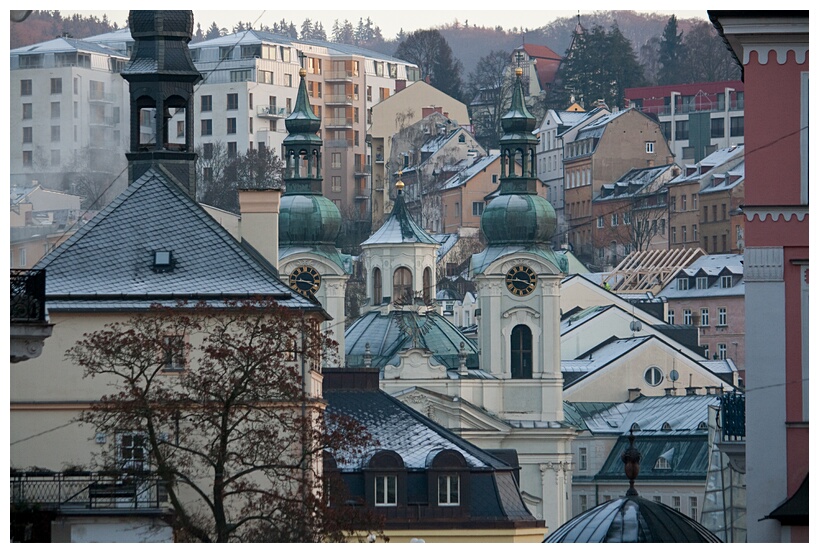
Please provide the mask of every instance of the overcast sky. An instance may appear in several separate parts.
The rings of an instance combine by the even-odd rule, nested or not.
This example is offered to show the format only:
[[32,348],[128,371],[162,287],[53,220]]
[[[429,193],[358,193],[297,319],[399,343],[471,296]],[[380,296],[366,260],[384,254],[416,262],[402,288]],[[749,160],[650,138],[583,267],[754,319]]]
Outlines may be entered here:
[[[336,18],[341,23],[346,19],[356,24],[360,18],[370,17],[374,25],[379,26],[385,39],[392,39],[402,29],[407,32],[450,24],[456,20],[463,24],[491,27],[499,25],[508,31],[514,27],[534,29],[545,25],[557,18],[576,15],[578,10],[531,10],[522,8],[532,6],[531,2],[521,2],[521,7],[510,6],[508,1],[500,2],[481,0],[464,1],[460,0],[435,1],[417,0],[394,3],[401,8],[385,9],[385,2],[375,2],[371,0],[348,0],[342,4],[349,10],[338,10],[339,1],[315,0],[309,2],[310,10],[292,10],[270,9],[272,5],[289,7],[297,4],[286,0],[274,3],[252,0],[241,3],[241,9],[227,11],[194,9],[195,23],[199,23],[206,30],[214,20],[220,27],[231,29],[238,21],[251,22],[256,29],[261,23],[270,26],[284,18],[298,27],[307,16],[314,21],[321,21],[328,35]],[[583,3],[581,14],[600,10],[621,9],[668,14],[676,13],[679,18],[707,18],[705,3],[695,0],[692,5],[685,5],[690,10],[656,10],[658,2],[634,1],[628,3],[592,0]],[[87,15],[93,13],[100,16],[105,12],[110,20],[124,26],[129,10],[108,10],[102,2],[79,3],[95,7],[83,10],[60,10],[64,16],[76,13]],[[192,6],[219,7],[223,2],[202,1],[195,3],[172,0],[171,8],[188,9]],[[495,9],[477,9],[476,6],[493,8],[501,5],[508,9],[502,11]],[[437,9],[445,4],[446,9]]]

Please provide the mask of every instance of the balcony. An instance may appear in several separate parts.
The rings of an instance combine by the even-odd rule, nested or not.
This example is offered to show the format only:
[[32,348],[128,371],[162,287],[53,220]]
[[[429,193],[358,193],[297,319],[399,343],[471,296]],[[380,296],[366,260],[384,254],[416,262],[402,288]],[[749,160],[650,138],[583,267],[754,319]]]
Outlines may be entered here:
[[718,425],[718,433],[715,439],[719,449],[729,457],[731,466],[740,472],[745,472],[745,396],[739,393],[731,392],[723,395],[720,399],[720,407]]
[[347,148],[352,145],[352,141],[345,139],[333,139],[329,140],[325,140],[324,143],[327,148]]
[[339,118],[324,118],[325,128],[352,128],[353,124],[352,118],[346,118],[343,117]]
[[116,99],[115,95],[111,93],[106,93],[94,92],[92,91],[89,95],[88,101],[91,102],[110,103],[114,103]]
[[371,170],[370,166],[365,164],[359,163],[354,163],[354,174],[357,176],[365,176],[371,174]]
[[11,278],[10,315],[11,320],[10,331],[11,341],[10,356],[11,362],[15,363],[38,357],[41,353],[45,339],[52,335],[53,325],[46,322],[45,309],[45,293],[46,275],[45,270],[11,270]]
[[379,164],[383,164],[384,163],[384,159],[383,155],[376,155],[375,158],[375,162]]
[[339,71],[327,71],[324,75],[325,81],[352,81],[353,77],[358,75],[351,70],[343,70]]
[[258,105],[257,108],[257,116],[270,119],[279,119],[284,118],[290,115],[290,111],[283,107],[279,108],[275,106],[267,105]]
[[326,95],[324,99],[326,105],[353,105],[353,101],[354,99],[353,95]]
[[19,505],[35,505],[41,510],[75,513],[99,512],[103,510],[157,512],[161,510],[169,512],[170,508],[162,482],[153,474],[113,474],[78,471],[71,473],[56,473],[49,471],[36,471],[22,472],[11,469],[11,503]]

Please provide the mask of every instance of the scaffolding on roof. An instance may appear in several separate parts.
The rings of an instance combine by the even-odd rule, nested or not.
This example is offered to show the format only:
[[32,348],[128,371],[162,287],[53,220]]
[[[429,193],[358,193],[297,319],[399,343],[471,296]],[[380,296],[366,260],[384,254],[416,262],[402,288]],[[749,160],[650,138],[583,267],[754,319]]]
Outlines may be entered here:
[[602,285],[606,288],[619,294],[630,293],[643,293],[650,292],[656,295],[673,279],[680,270],[688,266],[705,253],[701,248],[683,249],[635,251],[624,258],[621,263],[603,278]]

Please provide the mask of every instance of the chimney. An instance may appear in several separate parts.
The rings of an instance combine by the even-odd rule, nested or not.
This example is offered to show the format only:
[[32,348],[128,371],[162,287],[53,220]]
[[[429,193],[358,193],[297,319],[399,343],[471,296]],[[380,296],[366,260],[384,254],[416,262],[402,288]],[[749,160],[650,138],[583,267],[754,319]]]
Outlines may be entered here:
[[406,88],[406,80],[404,79],[396,79],[395,82],[395,91],[396,93]]
[[674,159],[673,155],[668,155],[670,156],[666,156],[666,164],[669,165],[673,163],[673,159]]
[[238,193],[241,216],[239,226],[240,237],[245,240],[255,249],[271,264],[278,269],[279,219],[279,211],[281,195],[281,189],[240,189]]
[[642,394],[640,393],[642,389],[638,388],[629,388],[628,391],[628,402],[632,402],[637,400]]
[[670,387],[668,388],[664,388],[665,394],[665,396],[675,396],[675,389],[674,387]]
[[654,160],[652,159],[648,159],[647,162],[647,167],[652,168],[650,167],[654,167]]
[[687,397],[688,396],[693,396],[698,395],[697,391],[701,388],[697,387],[690,386],[685,388]]

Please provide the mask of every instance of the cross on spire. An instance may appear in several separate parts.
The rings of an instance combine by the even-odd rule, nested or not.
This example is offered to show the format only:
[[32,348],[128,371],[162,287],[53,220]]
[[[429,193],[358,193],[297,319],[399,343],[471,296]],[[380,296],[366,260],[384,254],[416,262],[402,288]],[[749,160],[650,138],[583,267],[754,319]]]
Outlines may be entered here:
[[300,50],[299,50],[297,54],[300,60],[300,67],[302,68],[306,68],[305,65],[305,60],[307,56],[304,51]]

